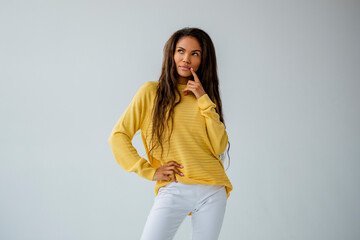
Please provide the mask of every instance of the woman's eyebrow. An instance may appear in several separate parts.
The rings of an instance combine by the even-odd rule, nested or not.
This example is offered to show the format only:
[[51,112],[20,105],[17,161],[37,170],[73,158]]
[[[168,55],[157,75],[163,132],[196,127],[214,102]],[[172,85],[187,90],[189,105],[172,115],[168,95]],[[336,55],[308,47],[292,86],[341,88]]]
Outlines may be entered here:
[[[186,49],[180,46],[176,48],[180,48],[185,50]],[[193,50],[192,52],[198,51],[201,52],[201,50]]]

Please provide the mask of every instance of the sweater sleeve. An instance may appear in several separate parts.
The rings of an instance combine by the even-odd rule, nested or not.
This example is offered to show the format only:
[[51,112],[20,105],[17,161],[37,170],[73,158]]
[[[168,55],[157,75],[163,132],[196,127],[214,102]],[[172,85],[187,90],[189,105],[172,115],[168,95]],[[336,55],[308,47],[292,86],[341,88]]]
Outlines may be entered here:
[[133,137],[138,130],[141,129],[145,108],[147,107],[145,95],[146,93],[147,83],[145,83],[138,90],[127,108],[115,125],[107,142],[109,142],[114,156],[119,165],[124,169],[129,172],[135,172],[140,176],[144,178],[152,181],[156,170],[156,168],[152,167],[148,161],[140,156],[137,151],[132,144]]
[[225,129],[225,125],[220,121],[220,117],[218,113],[217,113],[215,109],[216,105],[210,98],[207,93],[198,98],[198,105],[200,109],[201,114],[205,117],[207,133],[212,146],[217,156],[221,155],[225,150],[228,143],[228,137],[227,133]]

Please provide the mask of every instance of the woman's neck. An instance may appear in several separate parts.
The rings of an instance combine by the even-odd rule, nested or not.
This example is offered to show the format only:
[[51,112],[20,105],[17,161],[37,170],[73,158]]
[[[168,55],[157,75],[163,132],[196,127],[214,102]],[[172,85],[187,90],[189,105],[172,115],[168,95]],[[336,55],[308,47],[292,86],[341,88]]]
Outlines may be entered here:
[[190,80],[190,76],[189,78],[179,77],[178,76],[177,83],[183,85],[187,85],[188,80]]

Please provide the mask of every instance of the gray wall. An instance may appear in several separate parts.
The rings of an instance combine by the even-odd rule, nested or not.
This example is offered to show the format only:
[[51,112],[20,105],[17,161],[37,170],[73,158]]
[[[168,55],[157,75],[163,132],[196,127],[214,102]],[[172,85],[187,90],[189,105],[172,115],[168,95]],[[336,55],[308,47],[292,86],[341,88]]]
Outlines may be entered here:
[[[204,28],[213,39],[217,52],[225,119],[231,144],[230,152],[231,160],[227,173],[234,187],[229,199],[220,239],[275,240],[336,240],[340,239],[353,240],[360,238],[360,190],[359,186],[360,130],[360,80],[359,76],[360,56],[360,1],[354,1],[171,1],[70,1],[0,1],[0,113],[1,117],[0,186],[0,239],[68,240],[91,239],[139,239],[154,198],[154,184],[132,173],[127,173],[116,162],[107,141],[112,128],[137,90],[144,82],[157,80],[160,72],[163,45],[173,32],[185,26]],[[191,227],[191,217],[187,217],[174,239],[189,239]],[[140,154],[145,154],[138,133],[133,141]]]

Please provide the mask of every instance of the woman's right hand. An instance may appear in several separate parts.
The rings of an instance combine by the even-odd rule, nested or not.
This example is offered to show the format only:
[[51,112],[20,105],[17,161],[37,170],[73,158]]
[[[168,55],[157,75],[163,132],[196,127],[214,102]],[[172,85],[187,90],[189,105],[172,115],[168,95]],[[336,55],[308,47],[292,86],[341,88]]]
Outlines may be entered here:
[[163,180],[166,181],[170,181],[172,176],[175,182],[177,182],[175,174],[179,174],[180,176],[184,176],[183,173],[181,173],[179,169],[176,168],[182,168],[184,167],[174,161],[171,161],[166,164],[159,167],[157,169],[153,177],[153,181]]

